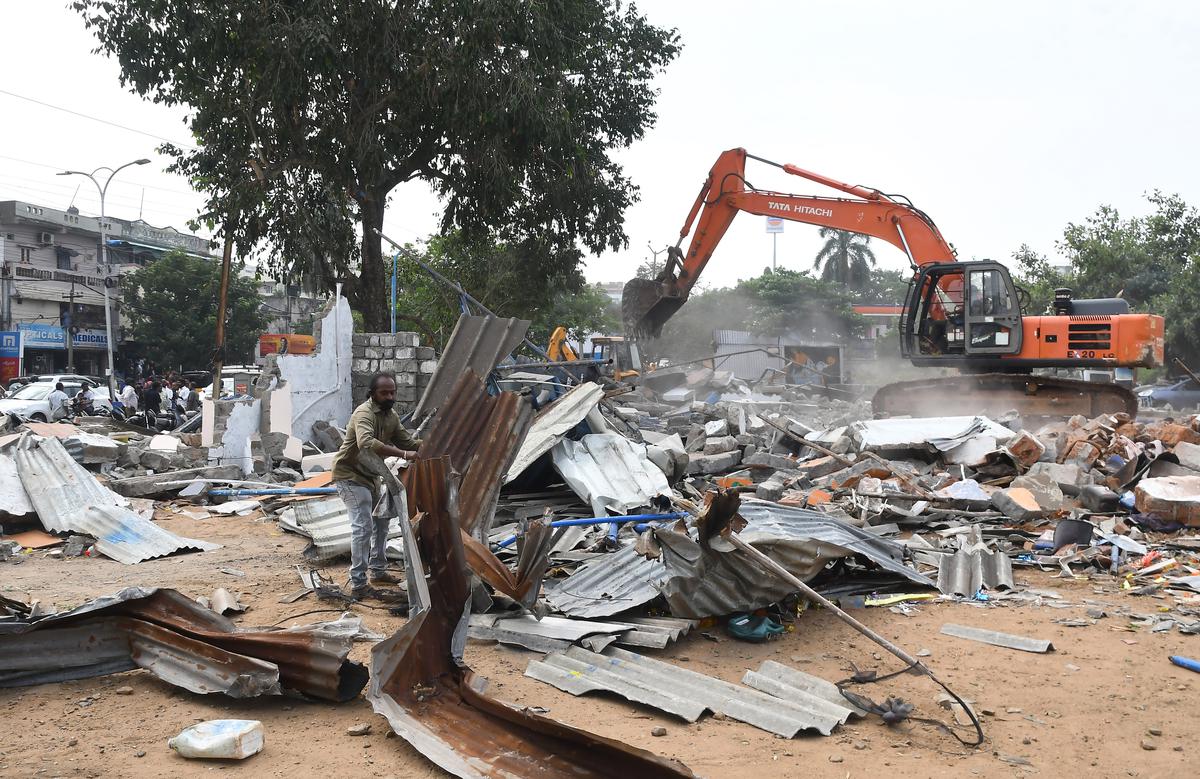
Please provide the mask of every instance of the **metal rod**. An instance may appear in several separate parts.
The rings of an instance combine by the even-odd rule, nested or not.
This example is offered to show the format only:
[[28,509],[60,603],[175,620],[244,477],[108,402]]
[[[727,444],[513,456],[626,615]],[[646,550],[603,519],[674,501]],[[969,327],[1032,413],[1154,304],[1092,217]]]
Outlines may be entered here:
[[606,365],[610,364],[614,361],[610,358],[606,360],[598,359],[586,359],[516,363],[509,365],[498,365],[494,370],[517,371],[529,368],[547,368],[558,367],[585,366],[593,364],[598,365]]
[[291,487],[289,488],[260,488],[238,489],[224,489],[210,490],[207,494],[211,496],[228,497],[282,495],[321,495],[336,494],[336,487],[307,487],[301,488]]
[[[606,524],[618,525],[631,522],[666,521],[684,518],[690,515],[685,512],[673,512],[661,514],[644,514],[608,517],[577,518],[571,519],[555,520],[550,523],[551,528],[578,526],[590,526]],[[513,535],[497,543],[497,547],[507,547],[516,541],[519,536]]]
[[[497,316],[492,311],[471,295],[458,283],[448,278],[426,263],[418,257],[411,255],[408,257],[418,264],[432,277],[457,293],[468,301],[482,310],[489,316]],[[548,360],[549,354],[526,337],[522,341],[536,353]],[[376,228],[372,228],[375,233],[399,250],[403,247]]]
[[829,610],[853,628],[885,649],[922,674],[931,675],[929,671],[919,660],[857,620],[803,582],[765,554],[741,539],[736,533],[728,532],[723,536],[735,546],[749,555],[770,571],[794,587],[807,598]]

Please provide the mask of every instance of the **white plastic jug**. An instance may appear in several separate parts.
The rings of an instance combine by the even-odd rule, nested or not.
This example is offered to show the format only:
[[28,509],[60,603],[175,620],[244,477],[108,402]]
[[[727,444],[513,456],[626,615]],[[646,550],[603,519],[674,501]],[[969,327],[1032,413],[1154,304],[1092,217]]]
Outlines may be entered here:
[[201,722],[184,730],[176,736],[168,740],[168,746],[187,758],[208,758],[243,759],[261,751],[264,744],[264,733],[261,721],[228,719]]

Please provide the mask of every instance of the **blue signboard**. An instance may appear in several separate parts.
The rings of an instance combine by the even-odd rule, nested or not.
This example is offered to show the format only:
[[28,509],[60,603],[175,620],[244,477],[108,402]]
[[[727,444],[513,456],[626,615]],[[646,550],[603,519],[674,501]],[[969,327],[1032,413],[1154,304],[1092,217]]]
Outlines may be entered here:
[[65,336],[63,328],[58,326],[34,323],[22,323],[18,325],[23,338],[23,344],[25,349],[65,349]]
[[20,358],[20,336],[19,332],[11,331],[0,331],[0,358]]

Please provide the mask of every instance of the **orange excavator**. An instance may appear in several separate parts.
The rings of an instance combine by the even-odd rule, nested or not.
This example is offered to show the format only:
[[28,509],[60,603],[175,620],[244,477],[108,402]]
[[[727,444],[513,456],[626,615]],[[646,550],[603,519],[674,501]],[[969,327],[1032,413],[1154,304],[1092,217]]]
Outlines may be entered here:
[[[890,384],[878,390],[872,403],[877,416],[1000,413],[1012,409],[1033,417],[1077,413],[1092,416],[1120,411],[1136,414],[1137,398],[1125,387],[1032,374],[1039,368],[1153,368],[1163,363],[1164,319],[1157,315],[1131,313],[1127,302],[1118,298],[1075,300],[1069,289],[1056,289],[1052,315],[1028,315],[1028,294],[1015,286],[1005,265],[987,260],[960,262],[932,219],[906,198],[843,182],[787,164],[778,164],[735,148],[721,154],[700,190],[662,272],[654,279],[632,279],[623,288],[622,311],[627,333],[641,339],[658,337],[666,321],[683,305],[736,215],[742,211],[867,235],[888,242],[905,253],[913,272],[898,329],[901,355],[917,366],[958,368],[963,375]],[[748,158],[845,194],[839,197],[800,195],[757,189],[744,177]],[[690,234],[691,240],[686,255],[681,247]]]

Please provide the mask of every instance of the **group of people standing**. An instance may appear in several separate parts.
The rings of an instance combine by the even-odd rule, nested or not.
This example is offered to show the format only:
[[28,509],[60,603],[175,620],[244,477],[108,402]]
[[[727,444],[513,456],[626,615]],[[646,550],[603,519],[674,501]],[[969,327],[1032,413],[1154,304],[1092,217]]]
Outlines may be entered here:
[[150,412],[156,415],[166,414],[173,417],[177,426],[190,413],[201,409],[201,395],[194,382],[175,376],[168,376],[161,378],[137,379],[122,383],[118,398],[126,416],[146,412]]

